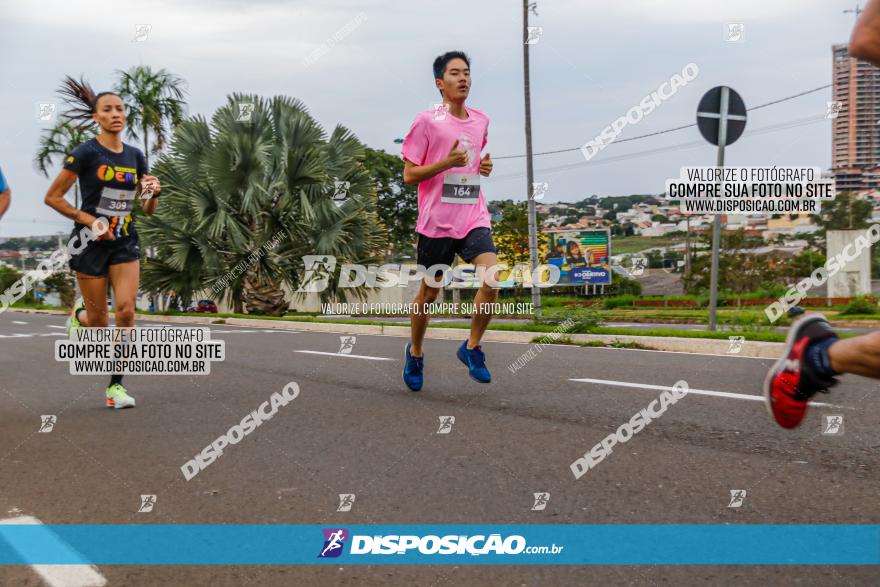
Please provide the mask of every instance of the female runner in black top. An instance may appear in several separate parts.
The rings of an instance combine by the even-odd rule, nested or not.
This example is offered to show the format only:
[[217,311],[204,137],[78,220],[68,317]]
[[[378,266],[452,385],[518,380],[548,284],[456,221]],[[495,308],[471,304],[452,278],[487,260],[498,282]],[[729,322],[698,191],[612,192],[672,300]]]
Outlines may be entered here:
[[[149,215],[156,211],[161,184],[157,178],[149,174],[143,153],[137,148],[123,143],[120,137],[125,125],[125,108],[120,96],[111,92],[94,93],[88,84],[68,78],[65,86],[67,95],[77,100],[82,106],[72,110],[68,117],[86,123],[91,119],[101,128],[98,136],[73,149],[64,162],[63,169],[52,183],[45,198],[45,203],[75,222],[74,234],[78,234],[83,227],[90,227],[99,237],[70,259],[70,266],[75,272],[82,296],[75,304],[68,322],[69,331],[81,327],[107,327],[109,323],[107,299],[108,279],[114,293],[116,327],[134,327],[136,297],[139,286],[140,243],[131,214],[136,201],[140,202],[144,212]],[[122,374],[113,374],[106,393],[106,406],[116,408],[135,407],[135,401],[122,385]],[[78,178],[82,197],[82,206],[78,211],[63,198]]]

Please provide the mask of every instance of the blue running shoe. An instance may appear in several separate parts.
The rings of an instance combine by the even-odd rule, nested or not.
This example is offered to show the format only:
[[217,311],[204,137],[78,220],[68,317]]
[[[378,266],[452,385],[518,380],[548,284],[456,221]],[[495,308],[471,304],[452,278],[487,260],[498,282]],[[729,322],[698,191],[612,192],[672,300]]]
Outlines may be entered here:
[[403,370],[403,379],[407,387],[412,391],[420,391],[423,385],[424,356],[420,357],[413,357],[410,353],[410,343],[408,342],[405,347],[405,362]]
[[457,352],[457,356],[468,368],[470,377],[476,381],[482,383],[491,383],[491,375],[485,364],[485,354],[482,352],[480,344],[472,349],[467,349],[467,340],[459,348]]

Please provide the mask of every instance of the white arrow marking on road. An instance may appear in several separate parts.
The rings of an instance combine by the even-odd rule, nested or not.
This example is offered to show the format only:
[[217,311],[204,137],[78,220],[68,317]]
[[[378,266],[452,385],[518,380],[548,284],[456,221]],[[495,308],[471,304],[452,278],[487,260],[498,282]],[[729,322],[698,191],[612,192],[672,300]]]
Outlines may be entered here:
[[[106,578],[102,576],[94,565],[83,564],[75,565],[62,564],[58,565],[48,564],[34,564],[30,567],[51,587],[102,587],[107,584]],[[46,528],[41,537],[41,546],[57,553],[72,553],[76,555],[75,550],[52,531]],[[42,525],[41,521],[31,516],[20,516],[0,520],[0,525]],[[14,542],[10,542],[11,546],[21,554],[26,554],[17,548]]]
[[[633,388],[666,391],[672,391],[674,387],[639,383],[597,379],[584,378],[582,379],[570,379],[570,381],[601,384],[606,385]],[[688,394],[702,395],[732,399],[736,399],[758,401],[765,401],[764,396],[752,395],[718,391],[689,388]],[[841,406],[818,402],[811,402],[810,406],[831,407],[838,408]]]
[[358,355],[352,354],[343,354],[330,352],[326,352],[307,350],[297,350],[293,352],[323,355],[338,357],[355,358],[371,360],[386,361],[392,361],[396,359],[380,357]]

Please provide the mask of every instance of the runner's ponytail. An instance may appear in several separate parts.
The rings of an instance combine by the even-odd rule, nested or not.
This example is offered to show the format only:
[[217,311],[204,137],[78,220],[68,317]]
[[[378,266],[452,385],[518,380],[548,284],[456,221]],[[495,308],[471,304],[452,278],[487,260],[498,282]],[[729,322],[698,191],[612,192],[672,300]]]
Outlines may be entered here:
[[68,75],[62,83],[58,91],[62,97],[66,100],[70,107],[63,115],[66,119],[81,128],[90,126],[94,123],[92,115],[95,113],[99,99],[106,95],[119,96],[115,92],[107,91],[96,94],[90,85],[81,77],[79,81]]

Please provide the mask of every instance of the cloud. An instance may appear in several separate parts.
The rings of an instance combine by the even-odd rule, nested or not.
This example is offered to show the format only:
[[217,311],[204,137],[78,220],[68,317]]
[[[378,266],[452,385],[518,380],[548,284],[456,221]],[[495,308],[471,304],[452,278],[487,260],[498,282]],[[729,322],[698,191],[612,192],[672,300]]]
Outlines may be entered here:
[[[34,103],[52,95],[64,74],[85,75],[97,89],[111,85],[114,71],[141,63],[166,68],[188,81],[190,113],[210,116],[232,91],[299,97],[328,130],[338,123],[349,127],[368,145],[398,153],[392,140],[405,134],[415,114],[437,100],[430,69],[435,55],[459,47],[473,57],[473,104],[491,118],[489,151],[495,156],[524,153],[523,126],[521,6],[499,2],[471,2],[465,16],[437,4],[398,0],[370,3],[360,1],[292,2],[284,0],[159,2],[76,2],[49,0],[35,4],[1,0],[5,26],[0,41],[4,62],[4,83],[0,87],[2,134],[0,138],[0,162],[17,196],[0,225],[0,236],[69,230],[70,223],[39,203],[50,182],[31,169],[40,129],[33,119]],[[850,0],[629,0],[625,2],[538,1],[538,15],[531,24],[545,27],[541,43],[530,47],[534,151],[580,146],[691,60],[700,64],[700,77],[633,128],[624,130],[623,138],[693,122],[698,97],[712,85],[730,84],[752,105],[831,82],[831,43],[847,41],[852,24]],[[656,138],[610,146],[595,160],[654,148],[659,154],[554,174],[549,197],[572,201],[588,195],[657,192],[682,164],[714,164],[714,151],[709,147],[663,152],[662,148],[700,138],[693,128]],[[730,161],[765,164],[830,165],[830,127],[820,124],[750,138],[748,134],[729,150]],[[749,128],[801,118],[824,107],[829,95],[820,93],[754,113]],[[524,198],[525,180],[488,179],[485,185],[489,199]],[[583,161],[578,152],[535,159],[536,169]],[[724,24],[738,21],[746,24],[745,43],[726,43],[723,38]],[[523,173],[524,159],[496,161],[496,176]],[[146,42],[133,42],[136,23],[153,25]],[[346,35],[334,37],[361,13],[367,18]],[[308,68],[303,61],[321,47],[331,47]]]

